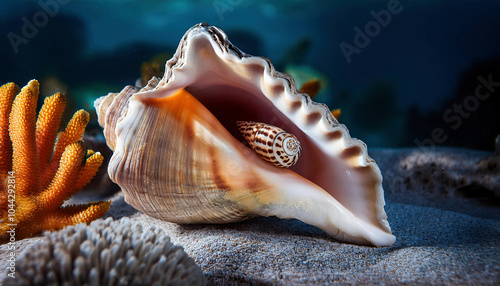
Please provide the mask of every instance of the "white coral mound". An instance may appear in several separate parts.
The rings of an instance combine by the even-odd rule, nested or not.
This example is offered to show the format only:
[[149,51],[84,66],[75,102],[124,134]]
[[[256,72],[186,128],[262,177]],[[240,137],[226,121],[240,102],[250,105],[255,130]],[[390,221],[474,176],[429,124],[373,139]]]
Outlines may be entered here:
[[65,228],[62,231],[47,233],[44,240],[26,251],[24,255],[16,261],[16,279],[7,277],[3,282],[4,285],[206,285],[206,280],[199,266],[184,252],[182,247],[173,245],[167,235],[161,229],[151,228],[143,230],[140,224],[132,224],[128,218],[123,218],[119,220],[108,219],[104,220],[96,220],[89,225],[81,224]]

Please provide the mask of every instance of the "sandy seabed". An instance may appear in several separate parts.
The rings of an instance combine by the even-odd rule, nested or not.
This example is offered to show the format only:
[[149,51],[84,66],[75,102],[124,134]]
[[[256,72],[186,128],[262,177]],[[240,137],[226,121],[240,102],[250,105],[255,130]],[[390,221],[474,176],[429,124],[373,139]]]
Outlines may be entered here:
[[[383,172],[387,216],[393,232],[397,239],[395,245],[379,248],[340,243],[332,239],[319,229],[296,220],[283,220],[273,217],[268,218],[260,217],[238,223],[221,225],[192,225],[182,226],[149,218],[126,204],[121,193],[113,197],[113,203],[106,217],[111,216],[117,219],[126,216],[146,226],[162,227],[176,244],[182,245],[187,253],[200,265],[210,285],[268,285],[321,284],[364,285],[369,284],[406,285],[499,285],[500,280],[500,156],[489,153],[462,149],[439,148],[431,151],[416,149],[374,149],[369,153]],[[42,238],[31,238],[16,243],[16,253],[22,252],[28,246],[38,242]],[[0,269],[6,269],[9,252],[5,244],[0,249]],[[76,200],[89,201],[84,196]]]

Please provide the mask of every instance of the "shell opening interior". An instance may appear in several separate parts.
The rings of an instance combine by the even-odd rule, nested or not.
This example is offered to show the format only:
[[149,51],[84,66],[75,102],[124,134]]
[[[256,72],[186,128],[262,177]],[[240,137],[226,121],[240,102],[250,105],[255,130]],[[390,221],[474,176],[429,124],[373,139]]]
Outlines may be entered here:
[[[242,87],[205,84],[199,81],[197,84],[193,84],[185,88],[190,93],[201,102],[238,141],[245,145],[245,139],[238,129],[236,122],[240,120],[261,122],[273,125],[283,129],[297,137],[302,146],[302,154],[297,163],[289,169],[319,186],[350,210],[355,210],[368,213],[368,208],[355,202],[361,202],[355,198],[359,193],[354,190],[363,183],[354,172],[350,173],[345,162],[337,158],[333,159],[316,146],[315,142],[298,127],[284,114],[277,109],[273,104],[260,90],[252,89],[247,86]],[[371,215],[367,213],[359,216],[367,218]],[[327,172],[322,168],[327,168]]]
[[[301,155],[296,164],[288,169],[320,187],[346,208],[363,220],[386,229],[379,221],[386,214],[379,211],[380,201],[383,206],[383,197],[379,197],[381,185],[381,177],[377,168],[372,167],[361,160],[365,147],[361,141],[354,141],[349,138],[348,132],[343,125],[332,131],[330,126],[326,127],[323,118],[325,114],[305,106],[305,99],[290,95],[288,80],[272,75],[272,65],[261,57],[240,57],[221,48],[209,34],[195,30],[187,36],[185,47],[181,45],[178,51],[179,55],[168,62],[164,78],[156,90],[137,95],[142,98],[157,98],[167,96],[183,88],[192,95],[212,113],[229,133],[245,147],[246,143],[236,124],[237,121],[256,121],[276,126],[296,136],[302,147]],[[323,113],[329,111],[325,107]]]

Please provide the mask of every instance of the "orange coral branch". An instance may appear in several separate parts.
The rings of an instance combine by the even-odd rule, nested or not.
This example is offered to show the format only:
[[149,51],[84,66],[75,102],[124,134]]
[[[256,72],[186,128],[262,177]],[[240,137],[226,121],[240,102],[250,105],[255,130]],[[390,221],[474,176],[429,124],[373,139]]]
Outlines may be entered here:
[[302,93],[307,93],[313,100],[319,92],[321,85],[320,81],[317,79],[315,78],[304,82],[299,91]]
[[341,114],[341,109],[334,109],[336,110],[331,110],[333,116],[337,119],[338,119]]
[[65,96],[60,93],[55,94],[46,98],[40,111],[36,125],[36,137],[39,165],[41,170],[45,170],[50,161],[52,155],[58,129],[66,104]]
[[55,149],[54,155],[54,159],[59,159],[62,153],[67,146],[72,143],[82,138],[85,129],[89,121],[90,117],[89,113],[83,110],[78,110],[74,115],[68,124],[64,132],[61,133],[58,139]]
[[[6,175],[8,171],[11,171],[12,163],[12,144],[9,135],[9,118],[11,111],[12,105],[15,97],[19,92],[19,87],[13,83],[8,83],[1,86],[0,89],[0,176]],[[2,186],[3,189],[3,183]]]
[[47,168],[42,177],[42,181],[41,186],[46,187],[50,183],[56,172],[59,166],[59,162],[64,151],[67,146],[72,143],[78,140],[82,139],[84,131],[88,122],[90,117],[89,113],[83,110],[78,110],[74,115],[68,124],[64,132],[59,134],[53,156],[49,167]]
[[36,181],[31,178],[38,175],[38,168],[36,147],[35,134],[36,110],[37,100],[39,92],[39,83],[35,80],[31,80],[21,91],[14,100],[9,121],[10,125],[9,130],[13,148],[13,169],[16,175],[16,187],[19,195],[29,195],[37,189]]
[[[35,212],[38,208],[36,202],[36,198],[29,196],[16,196],[15,205],[16,205],[15,212],[15,216],[11,218],[7,217],[7,213],[2,214],[2,219],[6,222],[1,224],[0,225],[0,244],[4,242],[9,239],[9,234],[5,231],[8,231],[12,226],[10,225],[24,225],[23,223],[26,221],[35,221],[37,217]],[[26,235],[23,234],[26,228],[31,228],[31,224],[26,227],[18,228],[16,226],[15,230],[16,240],[23,239]],[[30,233],[32,231],[27,229],[26,233]],[[36,222],[32,224],[36,227],[37,223]]]
[[0,216],[8,210],[8,195],[5,181],[7,177],[8,172],[11,171],[12,165],[12,144],[9,135],[9,118],[13,102],[16,95],[19,91],[19,87],[13,83],[8,83],[0,87]]
[[94,220],[103,216],[107,211],[111,205],[111,201],[99,201],[85,204],[65,206],[60,208],[55,212],[43,219],[41,223],[43,229],[50,230],[54,230],[63,228],[64,226],[77,224],[80,223],[88,223]]
[[[90,181],[103,161],[101,154],[86,149],[85,145],[81,139],[90,115],[82,110],[77,112],[69,123],[65,131],[61,133],[54,149],[56,135],[65,104],[65,98],[59,93],[46,99],[37,121],[36,114],[36,106],[39,86],[37,80],[32,80],[16,95],[20,88],[11,83],[0,87],[0,145],[2,173],[0,175],[0,244],[9,241],[11,235],[7,231],[14,227],[16,240],[35,235],[45,230],[56,230],[70,224],[89,222],[103,215],[109,208],[111,202],[99,202],[76,206],[61,207],[64,201]],[[39,162],[41,163],[43,174],[38,173]],[[15,173],[9,174],[10,169]]]
[[78,190],[82,188],[94,177],[98,170],[98,169],[102,164],[104,160],[104,158],[99,152],[95,153],[91,152],[88,152],[87,156],[89,153],[93,153],[86,161],[84,166],[81,168],[79,176],[75,184],[74,183],[74,188]]
[[59,206],[75,192],[79,190],[79,189],[74,188],[74,184],[79,176],[80,172],[86,152],[85,144],[81,141],[77,141],[67,147],[62,156],[59,167],[52,182],[44,192],[40,194],[39,203],[43,208],[54,208]]

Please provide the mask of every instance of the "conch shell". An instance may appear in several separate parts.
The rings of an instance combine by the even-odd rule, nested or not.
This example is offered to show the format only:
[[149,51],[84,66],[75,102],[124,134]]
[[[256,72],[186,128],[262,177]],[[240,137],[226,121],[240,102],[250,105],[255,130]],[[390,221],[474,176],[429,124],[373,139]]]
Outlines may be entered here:
[[[293,79],[287,75],[277,72],[269,60],[245,54],[231,44],[221,29],[204,24],[199,24],[186,31],[174,56],[166,64],[165,75],[161,80],[153,77],[145,88],[127,87],[117,94],[112,93],[97,100],[95,105],[108,145],[114,152],[108,167],[110,178],[120,186],[127,202],[135,208],[154,218],[177,223],[223,223],[234,222],[257,216],[276,216],[287,219],[294,218],[318,227],[336,239],[352,243],[385,246],[394,243],[395,238],[391,233],[384,207],[381,173],[374,161],[368,157],[365,143],[350,137],[347,129],[335,119],[325,105],[313,102],[306,94],[298,92]],[[263,160],[252,150],[244,144],[245,140],[238,129],[236,121],[254,121],[273,125],[295,135],[302,145],[302,154],[296,165],[289,168],[279,168]]]

